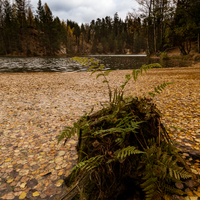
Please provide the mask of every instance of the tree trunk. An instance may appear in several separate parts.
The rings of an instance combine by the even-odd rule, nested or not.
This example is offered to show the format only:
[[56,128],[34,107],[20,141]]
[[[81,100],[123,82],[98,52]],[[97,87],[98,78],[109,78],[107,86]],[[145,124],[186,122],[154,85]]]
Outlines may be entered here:
[[156,55],[157,51],[157,45],[156,32],[156,24],[155,20],[156,22],[155,17],[156,19],[155,15],[155,11],[154,13],[155,9],[155,1],[153,1],[153,13],[154,17],[153,22],[154,20],[153,24],[154,22],[154,50]]
[[2,34],[0,34],[1,36],[2,41],[2,45],[4,49],[6,56],[7,54],[7,50],[5,46],[6,46],[3,38]]
[[198,32],[198,53],[200,53],[200,37]]
[[154,50],[156,55],[157,51],[157,41],[156,34],[156,30],[155,17],[154,18]]
[[149,43],[150,39],[149,29],[150,27],[149,28],[150,25],[150,18],[151,10],[152,0],[150,0],[149,11],[148,21],[147,34],[147,54],[150,55],[150,41]]

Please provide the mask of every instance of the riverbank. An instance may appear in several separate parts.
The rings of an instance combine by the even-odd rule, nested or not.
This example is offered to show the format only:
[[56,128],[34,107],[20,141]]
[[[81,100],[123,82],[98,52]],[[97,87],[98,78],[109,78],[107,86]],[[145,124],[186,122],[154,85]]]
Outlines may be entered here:
[[[68,175],[71,168],[75,165],[77,158],[75,146],[77,141],[76,137],[69,140],[64,147],[62,142],[57,146],[57,138],[61,130],[66,126],[71,126],[80,116],[89,111],[94,105],[95,111],[102,108],[101,104],[108,102],[108,90],[105,84],[102,83],[102,76],[97,80],[95,74],[91,76],[89,72],[67,73],[24,73],[0,74],[0,173],[0,199],[23,199],[35,196],[36,200],[45,199],[54,199],[62,190],[63,177]],[[168,86],[161,94],[156,96],[154,100],[158,107],[162,113],[162,122],[169,127],[169,131],[170,135],[180,148],[198,155],[200,150],[200,107],[199,103],[200,95],[200,63],[187,68],[175,68],[153,69],[139,78],[137,82],[131,81],[125,89],[125,95],[142,95],[147,93],[154,87],[165,82],[175,82],[175,84]],[[124,76],[132,71],[130,70],[115,70],[108,77],[111,87],[120,86],[124,81]],[[200,164],[196,162],[191,166],[196,173],[200,174]]]
[[177,47],[169,48],[164,51],[166,52],[161,52],[157,54],[159,55],[153,55],[149,57],[153,58],[168,59],[176,59],[187,60],[196,61],[200,61],[200,54],[196,51],[197,47],[193,45],[192,48],[191,52],[187,55],[182,55],[179,48]]

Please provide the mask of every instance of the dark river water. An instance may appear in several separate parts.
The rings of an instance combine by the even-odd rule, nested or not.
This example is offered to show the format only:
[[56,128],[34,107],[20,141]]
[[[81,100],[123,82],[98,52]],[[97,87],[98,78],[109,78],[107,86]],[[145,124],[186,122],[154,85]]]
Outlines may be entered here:
[[[70,57],[25,57],[21,58],[17,57],[0,57],[0,73],[16,73],[39,72],[74,72],[87,71],[89,67],[83,67],[76,63],[69,61]],[[96,56],[91,55],[86,57],[90,58],[93,57],[101,63],[105,65],[106,69],[118,70],[129,69],[138,69],[144,64],[156,63],[160,63],[164,68],[175,67],[184,67],[191,66],[194,62],[191,61],[175,60],[174,59],[165,61],[161,61],[158,59],[151,59],[145,56],[139,55],[125,55],[103,56]]]

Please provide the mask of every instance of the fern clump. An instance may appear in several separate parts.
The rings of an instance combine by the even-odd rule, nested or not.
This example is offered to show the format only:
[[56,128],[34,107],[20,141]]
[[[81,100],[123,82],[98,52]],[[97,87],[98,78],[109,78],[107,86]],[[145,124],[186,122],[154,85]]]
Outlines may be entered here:
[[[160,112],[150,98],[128,97],[123,97],[123,90],[127,83],[132,78],[136,81],[139,74],[145,72],[155,66],[160,67],[159,65],[142,66],[142,68],[137,70],[133,70],[132,74],[126,75],[126,80],[120,89],[116,89],[112,92],[106,77],[110,72],[103,71],[103,65],[98,65],[98,62],[84,58],[73,58],[83,65],[89,65],[92,73],[99,72],[97,77],[104,76],[104,82],[108,85],[109,93],[109,105],[94,113],[85,114],[75,123],[73,127],[68,127],[60,134],[59,141],[65,138],[65,141],[73,135],[77,133],[78,137],[77,151],[78,153],[78,164],[71,170],[71,174],[65,181],[70,187],[68,193],[63,195],[62,199],[75,199],[76,197],[80,199],[115,199],[117,200],[126,199],[135,195],[139,198],[149,200],[158,198],[164,195],[177,194],[181,195],[183,192],[175,188],[174,184],[192,176],[187,169],[186,165],[177,152],[176,148],[172,144],[165,127],[162,125]],[[165,83],[160,86],[157,86],[152,96],[156,93],[160,93],[169,83]]]

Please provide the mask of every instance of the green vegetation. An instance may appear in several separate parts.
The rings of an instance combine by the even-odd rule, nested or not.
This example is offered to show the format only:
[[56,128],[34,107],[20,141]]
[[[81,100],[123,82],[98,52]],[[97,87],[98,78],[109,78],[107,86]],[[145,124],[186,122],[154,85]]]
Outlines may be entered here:
[[160,52],[160,59],[163,60],[168,60],[169,58],[166,52],[162,52],[161,54]]
[[164,51],[171,47],[178,46],[182,55],[190,54],[192,42],[198,42],[196,51],[199,52],[200,11],[200,0],[180,0],[176,1],[156,0],[136,0],[140,6],[141,13],[131,13],[123,20],[119,18],[118,13],[115,13],[113,18],[106,16],[105,18],[93,20],[88,24],[81,24],[80,26],[75,22],[69,20],[61,21],[58,17],[54,17],[46,2],[43,6],[41,0],[38,1],[38,5],[35,17],[28,0],[17,0],[12,4],[7,0],[0,0],[0,55],[25,55],[29,56],[46,55],[55,55],[60,52],[70,54],[78,53],[82,54],[95,53],[105,54],[112,53],[136,53],[145,52],[149,55]]
[[[90,66],[89,70],[92,70],[92,74],[98,72],[97,77],[104,76],[103,82],[107,84],[109,91],[109,105],[96,112],[83,115],[72,127],[67,127],[59,136],[58,143],[65,138],[65,142],[73,135],[78,134],[78,143],[77,147],[78,155],[78,164],[72,169],[70,174],[65,181],[70,188],[67,194],[63,195],[62,199],[117,199],[137,198],[150,200],[153,199],[159,199],[159,197],[169,197],[174,194],[182,195],[185,193],[175,187],[175,182],[184,182],[184,180],[192,177],[191,171],[180,156],[177,149],[173,145],[167,132],[161,121],[161,116],[159,111],[150,98],[140,97],[123,97],[125,85],[133,78],[136,82],[139,75],[154,67],[162,67],[158,64],[145,65],[137,70],[133,70],[132,74],[127,74],[125,77],[126,81],[122,84],[120,88],[111,89],[106,77],[110,74],[111,71],[102,71],[105,67],[92,59],[74,57],[74,60],[85,66]],[[156,93],[160,93],[169,83],[165,83],[154,88],[155,93],[150,93],[153,97]]]

